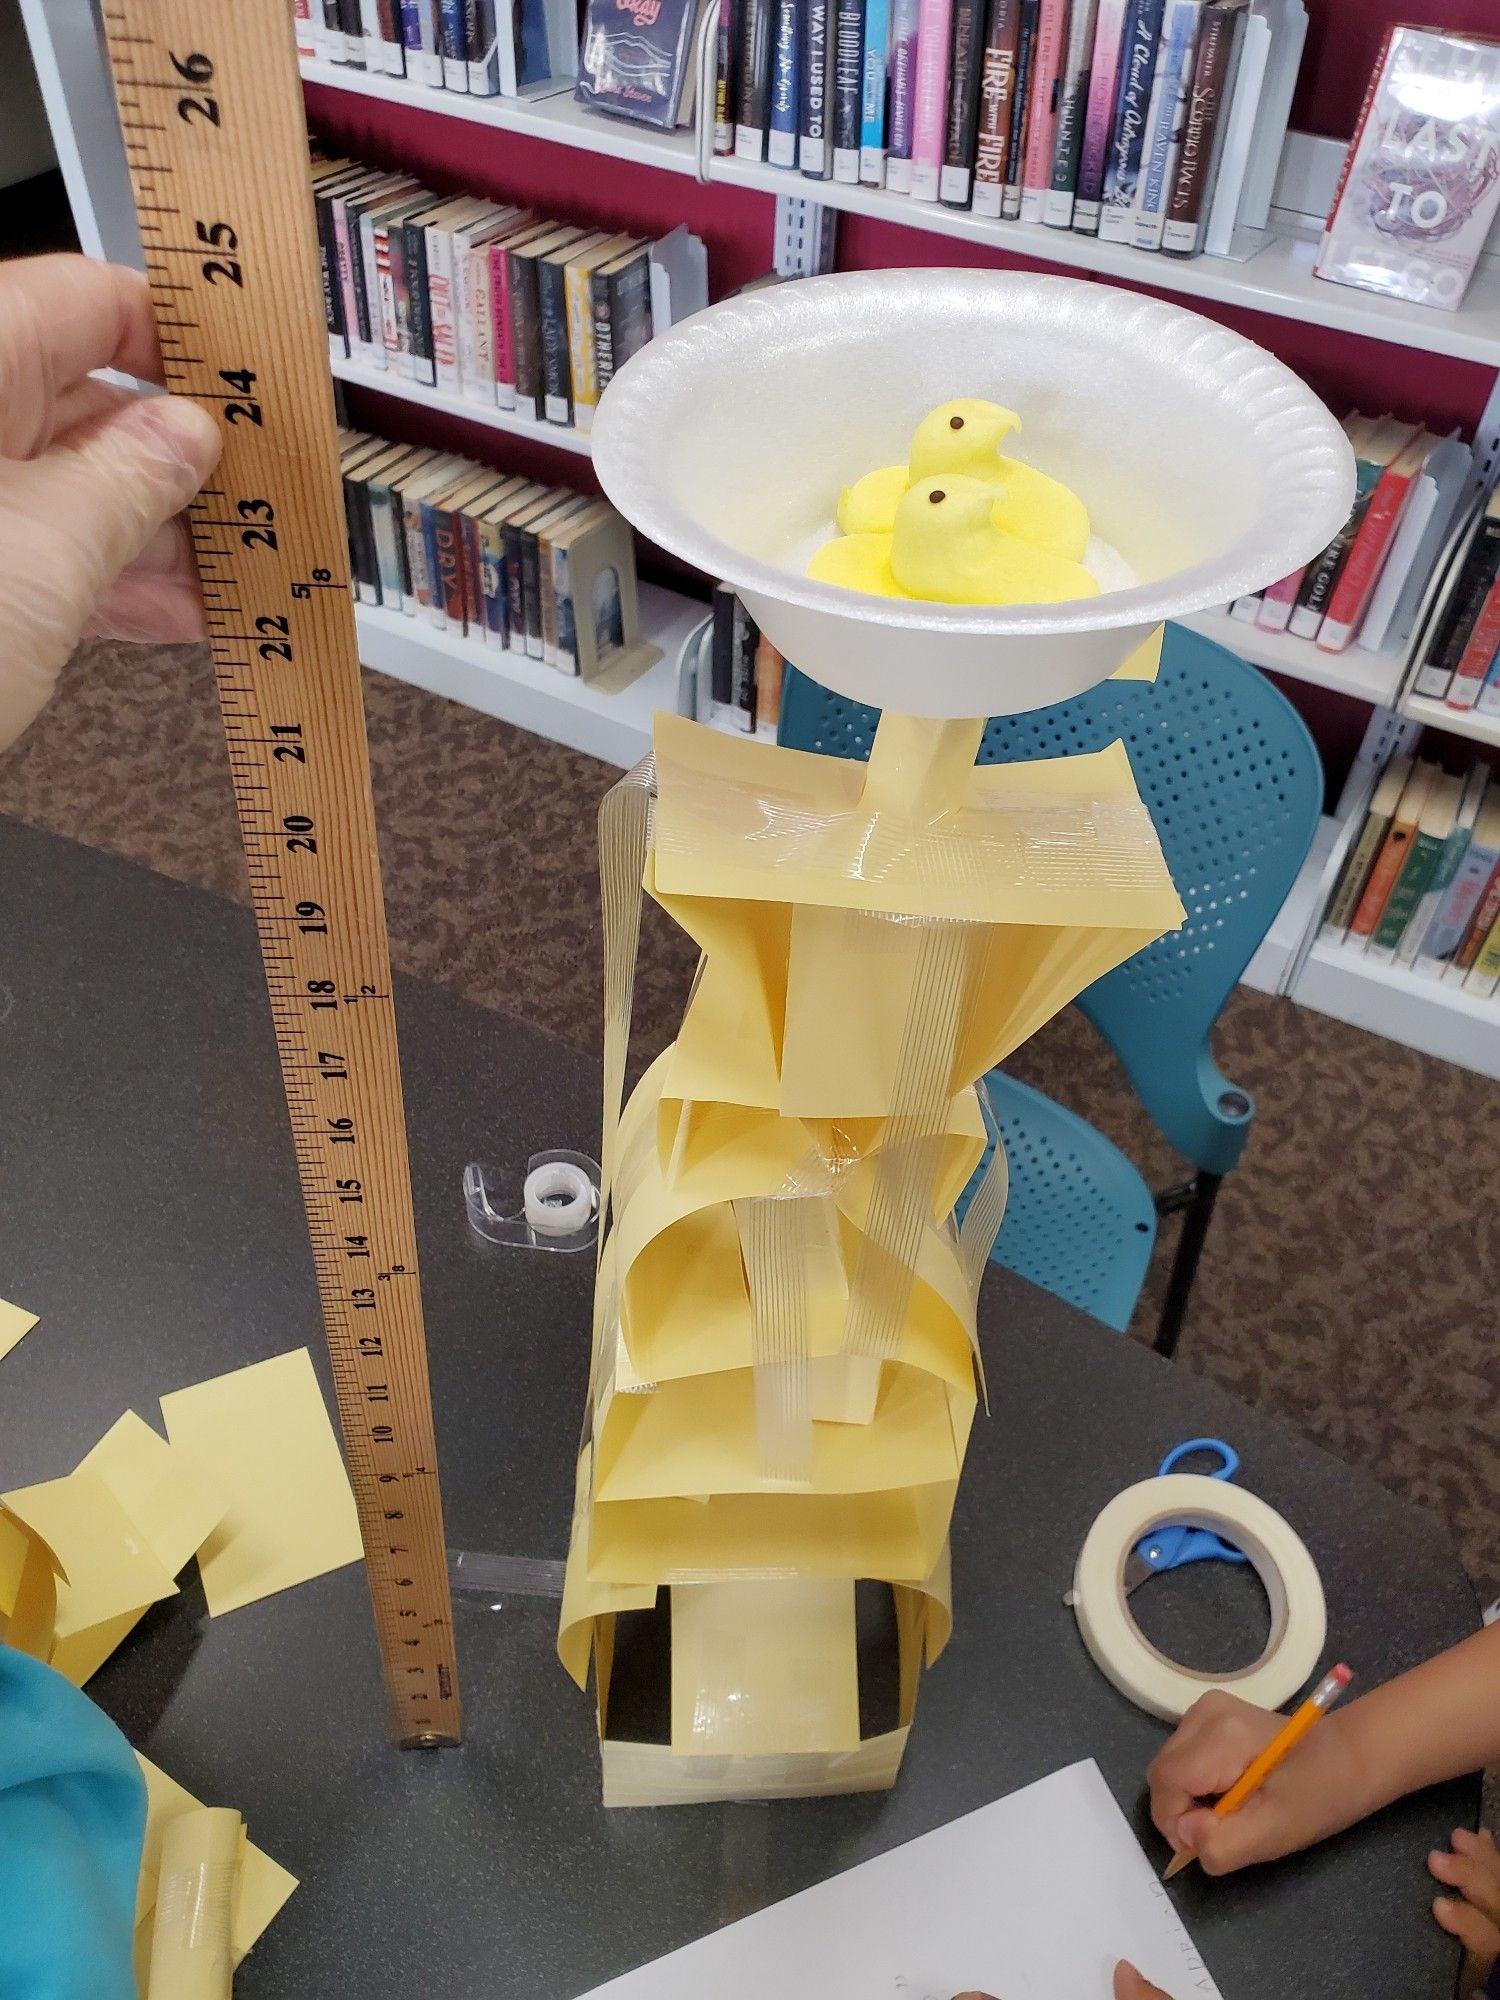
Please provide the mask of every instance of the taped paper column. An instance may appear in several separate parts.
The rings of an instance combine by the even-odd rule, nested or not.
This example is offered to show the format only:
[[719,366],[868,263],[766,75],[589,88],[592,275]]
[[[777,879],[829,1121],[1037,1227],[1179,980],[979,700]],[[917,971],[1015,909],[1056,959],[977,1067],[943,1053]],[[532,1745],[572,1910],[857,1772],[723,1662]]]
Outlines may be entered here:
[[[581,1686],[594,1660],[606,1803],[624,1805],[878,1789],[895,1781],[920,1681],[952,1629],[947,1535],[978,1395],[976,1290],[1004,1210],[1005,1159],[997,1142],[959,1230],[953,1209],[992,1140],[974,1084],[1084,987],[1183,918],[1122,747],[1052,762],[975,767],[981,725],[883,718],[870,766],[772,748],[658,714],[653,758],[620,784],[600,812],[606,955],[605,1231],[601,1235],[591,1379],[561,1620],[560,1657]],[[620,1104],[642,889],[696,939],[704,954],[679,1035]]]

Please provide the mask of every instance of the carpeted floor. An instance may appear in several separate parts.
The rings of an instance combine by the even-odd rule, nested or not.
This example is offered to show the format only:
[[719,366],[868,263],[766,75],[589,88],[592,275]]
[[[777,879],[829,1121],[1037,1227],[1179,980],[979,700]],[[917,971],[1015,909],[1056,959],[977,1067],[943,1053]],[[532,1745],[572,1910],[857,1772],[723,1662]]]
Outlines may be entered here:
[[[1202,1265],[1179,1364],[1205,1372],[1441,1515],[1485,1598],[1500,1592],[1500,1249],[1492,1205],[1500,1159],[1500,1086],[1279,1000],[1241,990],[1226,1009],[1216,1047],[1224,1071],[1258,1098],[1259,1118],[1243,1163],[1226,1184]],[[399,966],[488,1006],[545,1024],[581,1049],[597,1045],[601,959],[593,849],[595,807],[614,774],[604,766],[423,692],[368,674],[367,697],[394,956]],[[50,711],[0,764],[0,811],[142,861],[178,878],[243,898],[244,878],[206,652],[95,647],[76,658]],[[1077,1011],[1066,1013],[1024,1050],[1015,1071],[1101,1125],[1162,1186],[1177,1171]],[[637,1015],[642,1042],[657,1047],[672,1031],[693,965],[686,945],[656,912],[644,938]],[[1140,1305],[1137,1331],[1154,1328],[1159,1298],[1154,1286]],[[590,1144],[591,1134],[547,1134],[555,1143]]]

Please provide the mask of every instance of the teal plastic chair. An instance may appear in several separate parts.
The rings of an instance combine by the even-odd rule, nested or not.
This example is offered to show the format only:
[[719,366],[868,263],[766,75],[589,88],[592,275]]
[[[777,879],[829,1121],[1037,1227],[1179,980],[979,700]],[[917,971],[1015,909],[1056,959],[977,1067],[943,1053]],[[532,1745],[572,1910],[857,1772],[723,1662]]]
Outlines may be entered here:
[[[1109,682],[1074,700],[1026,715],[991,719],[981,742],[979,762],[1020,761],[1098,750],[1122,738],[1187,913],[1186,923],[1086,989],[1077,1003],[1114,1051],[1144,1108],[1194,1173],[1188,1181],[1153,1195],[1130,1160],[1085,1121],[997,1071],[987,1081],[1011,1167],[1011,1191],[994,1259],[1121,1330],[1129,1323],[1151,1257],[1158,1217],[1180,1214],[1182,1223],[1155,1346],[1174,1353],[1220,1185],[1241,1155],[1255,1114],[1252,1096],[1221,1075],[1209,1046],[1213,1025],[1287,895],[1310,848],[1322,807],[1323,775],[1316,747],[1296,711],[1264,676],[1224,649],[1183,628],[1169,626],[1157,683]],[[792,748],[867,759],[879,712],[837,696],[790,668],[784,683],[779,740]]]

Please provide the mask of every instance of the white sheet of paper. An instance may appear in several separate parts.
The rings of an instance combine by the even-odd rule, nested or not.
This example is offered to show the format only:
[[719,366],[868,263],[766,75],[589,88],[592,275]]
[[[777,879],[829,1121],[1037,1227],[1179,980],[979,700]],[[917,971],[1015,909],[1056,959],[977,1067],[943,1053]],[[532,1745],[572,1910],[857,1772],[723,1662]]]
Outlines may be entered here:
[[1092,1759],[1079,1763],[595,1990],[582,2000],[758,2000],[770,1994],[818,1995],[818,2000],[945,2000],[974,1989],[1009,2000],[1110,2000],[1114,1963],[1126,1957],[1176,2000],[1223,2000],[1211,1976]]

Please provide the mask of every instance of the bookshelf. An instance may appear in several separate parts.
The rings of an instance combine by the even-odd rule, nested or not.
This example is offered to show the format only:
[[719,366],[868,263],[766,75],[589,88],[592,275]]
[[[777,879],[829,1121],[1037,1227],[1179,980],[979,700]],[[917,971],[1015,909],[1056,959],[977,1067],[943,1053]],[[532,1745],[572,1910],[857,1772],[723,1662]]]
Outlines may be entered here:
[[[1311,270],[1321,221],[1283,207],[1273,212],[1276,238],[1246,260],[1206,257],[1179,259],[1021,221],[995,220],[869,187],[806,179],[792,170],[716,156],[709,163],[708,180],[777,197],[794,196],[833,209],[1094,275],[1224,304],[1500,369],[1500,257],[1483,258],[1460,311],[1451,313],[1406,304],[1316,279]],[[521,100],[470,98],[310,58],[301,59],[303,80],[337,91],[390,102],[677,173],[697,173],[696,137],[688,131],[664,133],[589,111],[566,96]]]
[[705,605],[648,584],[640,585],[641,633],[663,656],[623,690],[611,693],[514,651],[488,647],[435,626],[426,619],[362,603],[356,611],[362,662],[368,667],[459,702],[621,768],[633,767],[651,748],[653,713],[659,708],[675,711],[680,654],[685,639],[703,624]]
[[468,421],[492,430],[584,456],[590,455],[589,433],[567,426],[530,419],[492,404],[484,404],[419,383],[391,369],[382,370],[366,367],[350,359],[330,359],[330,369],[336,381]]
[[1367,652],[1354,645],[1342,653],[1321,652],[1313,642],[1284,633],[1267,632],[1231,616],[1223,609],[1186,617],[1182,623],[1264,670],[1375,705],[1388,706],[1395,701],[1405,670],[1405,652]]
[[1465,711],[1453,709],[1444,702],[1412,693],[1401,702],[1400,712],[1406,720],[1450,734],[1500,748],[1500,715],[1481,713],[1473,709]]

